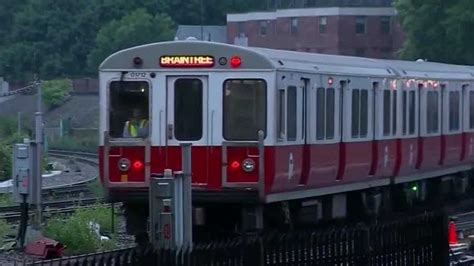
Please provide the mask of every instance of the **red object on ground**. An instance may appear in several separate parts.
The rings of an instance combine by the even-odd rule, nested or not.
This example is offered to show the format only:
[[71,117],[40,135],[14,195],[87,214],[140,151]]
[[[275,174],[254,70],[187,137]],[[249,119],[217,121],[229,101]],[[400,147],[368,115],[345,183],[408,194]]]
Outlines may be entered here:
[[449,222],[448,231],[448,236],[449,244],[458,244],[458,242],[456,230],[456,226],[453,220]]
[[42,238],[32,242],[28,243],[26,246],[25,252],[26,254],[38,256],[42,258],[47,259],[58,258],[63,256],[63,251],[66,247],[60,243],[59,242],[52,239],[46,238]]

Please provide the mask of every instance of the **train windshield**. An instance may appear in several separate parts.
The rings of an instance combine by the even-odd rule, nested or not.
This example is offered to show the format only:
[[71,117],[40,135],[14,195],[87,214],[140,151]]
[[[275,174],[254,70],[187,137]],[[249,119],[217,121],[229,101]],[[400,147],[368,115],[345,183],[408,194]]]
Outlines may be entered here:
[[259,79],[230,79],[225,81],[224,86],[223,113],[223,134],[225,139],[230,140],[258,140],[258,130],[262,130],[266,133],[266,98],[267,90],[266,81]]
[[110,103],[109,126],[109,133],[111,138],[146,138],[149,134],[149,86],[147,82],[141,81],[114,81],[110,83]]

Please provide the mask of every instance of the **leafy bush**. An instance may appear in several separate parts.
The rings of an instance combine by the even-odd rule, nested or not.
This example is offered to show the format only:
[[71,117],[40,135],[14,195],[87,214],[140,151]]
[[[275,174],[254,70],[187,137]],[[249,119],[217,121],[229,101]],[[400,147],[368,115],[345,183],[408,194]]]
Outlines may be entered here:
[[[116,248],[115,247],[116,240],[113,238],[109,241],[100,241],[97,235],[90,229],[89,224],[91,222],[95,222],[99,224],[101,233],[106,232],[111,232],[112,229],[111,208],[104,205],[98,204],[90,208],[76,210],[71,216],[59,215],[54,217],[48,221],[48,225],[46,227],[46,236],[56,240],[67,246],[66,252],[70,254],[80,254]],[[116,221],[113,228],[117,227]]]
[[70,94],[69,93],[71,89],[71,85],[69,80],[63,79],[58,80],[53,80],[44,82],[42,86],[43,90],[43,100],[48,108],[53,108],[61,105],[65,100],[69,98]]

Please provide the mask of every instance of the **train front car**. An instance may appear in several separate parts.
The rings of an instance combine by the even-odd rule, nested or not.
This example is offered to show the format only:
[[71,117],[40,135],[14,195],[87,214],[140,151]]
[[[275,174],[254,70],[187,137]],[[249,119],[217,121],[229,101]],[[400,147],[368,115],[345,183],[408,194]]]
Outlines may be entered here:
[[100,100],[101,106],[100,123],[101,140],[99,153],[101,177],[109,201],[119,201],[124,202],[129,232],[134,233],[133,228],[144,229],[147,214],[149,177],[154,173],[163,173],[164,169],[181,170],[181,143],[192,143],[192,176],[194,208],[206,203],[206,223],[212,223],[214,214],[218,224],[225,227],[227,219],[230,226],[235,227],[235,214],[241,214],[243,205],[258,202],[263,189],[264,162],[263,149],[267,136],[267,129],[273,126],[267,119],[269,107],[269,89],[274,87],[275,71],[271,62],[260,54],[247,49],[229,45],[195,41],[179,41],[144,45],[117,52],[106,59],[100,66]]

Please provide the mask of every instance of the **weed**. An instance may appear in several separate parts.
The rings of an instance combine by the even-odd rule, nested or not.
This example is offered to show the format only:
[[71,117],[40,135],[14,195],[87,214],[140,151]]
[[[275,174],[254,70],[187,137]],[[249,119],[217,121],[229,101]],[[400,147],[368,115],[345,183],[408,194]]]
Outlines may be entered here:
[[[100,225],[100,233],[105,234],[112,231],[111,212],[111,208],[101,204],[97,204],[92,207],[84,209],[78,209],[71,216],[61,215],[55,216],[49,220],[46,229],[46,236],[54,239],[62,243],[67,246],[67,253],[72,254],[80,254],[102,250],[109,250],[116,247],[116,241],[114,237],[110,240],[105,242],[100,240],[96,233],[91,230],[90,225],[91,222],[96,223]],[[116,229],[116,222],[114,226]]]
[[0,240],[5,238],[7,235],[11,234],[12,230],[11,226],[4,220],[0,220]]
[[14,204],[12,196],[12,193],[2,193],[4,194],[0,194],[0,206],[12,205]]

